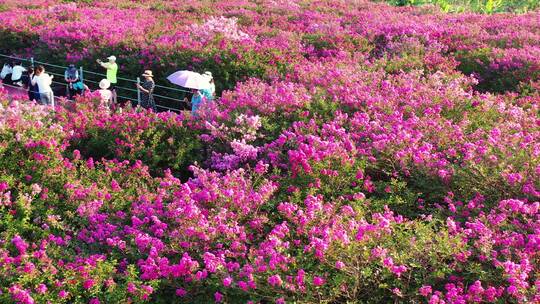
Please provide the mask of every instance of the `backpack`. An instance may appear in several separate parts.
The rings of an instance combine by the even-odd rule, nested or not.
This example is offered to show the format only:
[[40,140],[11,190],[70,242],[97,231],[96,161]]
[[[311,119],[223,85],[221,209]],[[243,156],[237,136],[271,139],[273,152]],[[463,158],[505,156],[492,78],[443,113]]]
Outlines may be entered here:
[[78,81],[78,82],[73,83],[73,89],[76,90],[82,90],[84,89],[84,85],[83,85],[82,81]]

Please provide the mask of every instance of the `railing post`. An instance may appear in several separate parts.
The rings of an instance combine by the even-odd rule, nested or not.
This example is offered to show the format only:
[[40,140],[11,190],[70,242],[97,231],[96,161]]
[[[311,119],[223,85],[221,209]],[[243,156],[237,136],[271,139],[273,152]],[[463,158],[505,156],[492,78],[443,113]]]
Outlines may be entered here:
[[31,66],[33,69],[34,67],[34,58],[32,57],[30,58]]
[[83,68],[82,65],[79,69],[79,75],[80,73],[79,78],[80,82],[83,84],[82,92],[83,96],[85,92],[84,85],[84,81]]
[[139,86],[140,84],[140,79],[141,78],[137,77],[137,105],[140,105],[141,98],[141,94]]

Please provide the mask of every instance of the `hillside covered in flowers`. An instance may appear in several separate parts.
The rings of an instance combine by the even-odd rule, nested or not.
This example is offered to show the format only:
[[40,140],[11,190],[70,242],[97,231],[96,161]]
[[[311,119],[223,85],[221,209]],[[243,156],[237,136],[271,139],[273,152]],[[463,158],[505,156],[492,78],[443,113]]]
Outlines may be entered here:
[[399,8],[365,1],[323,0],[198,1],[126,0],[99,1],[5,0],[0,5],[0,53],[41,58],[62,65],[68,62],[93,67],[96,59],[117,54],[121,77],[135,77],[144,69],[153,69],[158,81],[176,70],[212,71],[221,98],[202,107],[198,116],[127,108],[124,112],[104,110],[92,93],[73,102],[61,100],[55,111],[0,91],[0,303],[446,303],[540,303],[540,14],[445,14],[432,7]]

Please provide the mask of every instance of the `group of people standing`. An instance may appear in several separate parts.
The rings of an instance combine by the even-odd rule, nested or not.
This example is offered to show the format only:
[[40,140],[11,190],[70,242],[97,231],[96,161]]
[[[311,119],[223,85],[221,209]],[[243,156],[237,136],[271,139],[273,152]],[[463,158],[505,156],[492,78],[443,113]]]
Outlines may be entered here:
[[54,76],[46,73],[43,66],[37,66],[35,69],[31,67],[27,68],[23,67],[21,61],[16,61],[13,65],[9,63],[4,64],[0,76],[2,83],[16,85],[14,86],[26,87],[28,92],[28,96],[31,101],[39,101],[43,104],[54,106],[54,96],[52,88],[52,80]]
[[[50,75],[46,72],[44,67],[40,65],[35,68],[31,67],[25,68],[20,61],[12,63],[5,63],[0,73],[0,77],[4,84],[10,84],[27,88],[29,100],[39,102],[45,105],[51,105],[54,109],[54,93],[52,87],[54,75]],[[98,92],[101,98],[101,104],[106,107],[111,108],[117,105],[121,106],[124,104],[118,104],[116,91],[118,80],[118,66],[115,56],[109,56],[106,63],[98,59],[96,62],[106,70],[106,78],[99,81],[99,88]],[[139,101],[138,105],[146,109],[150,109],[156,112],[156,104],[153,95],[155,87],[154,76],[152,70],[145,70],[142,74],[142,81],[136,84],[140,95]],[[70,64],[66,69],[64,73],[64,79],[67,85],[67,97],[71,99],[89,89],[83,82],[80,72],[74,64]],[[203,101],[212,101],[215,97],[215,86],[211,71],[207,71],[203,75],[208,81],[210,87],[198,90],[192,89],[191,106],[191,110],[195,114]]]

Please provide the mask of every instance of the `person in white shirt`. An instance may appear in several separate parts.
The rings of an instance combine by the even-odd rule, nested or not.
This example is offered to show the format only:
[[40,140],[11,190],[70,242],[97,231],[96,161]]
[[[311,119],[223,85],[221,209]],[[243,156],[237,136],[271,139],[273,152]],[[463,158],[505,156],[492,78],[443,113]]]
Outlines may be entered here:
[[22,79],[23,72],[27,72],[26,68],[23,67],[21,62],[19,60],[18,63],[17,61],[12,69],[12,73],[11,78],[13,83],[18,85],[21,86],[22,86],[21,77]]
[[0,78],[3,80],[5,80],[8,75],[11,74],[12,74],[13,70],[12,65],[9,63],[5,63],[0,73]]
[[49,74],[45,73],[45,70],[43,66],[38,66],[36,69],[36,73],[33,77],[31,81],[31,85],[38,85],[40,96],[41,103],[46,105],[50,105],[54,108],[55,107],[54,100],[54,96],[52,88],[51,89],[52,80],[54,76]]
[[111,85],[111,83],[106,79],[102,79],[99,84],[100,90],[98,90],[99,93],[101,97],[101,104],[106,107],[108,108],[111,106],[111,102],[113,97],[113,93],[108,89]]

